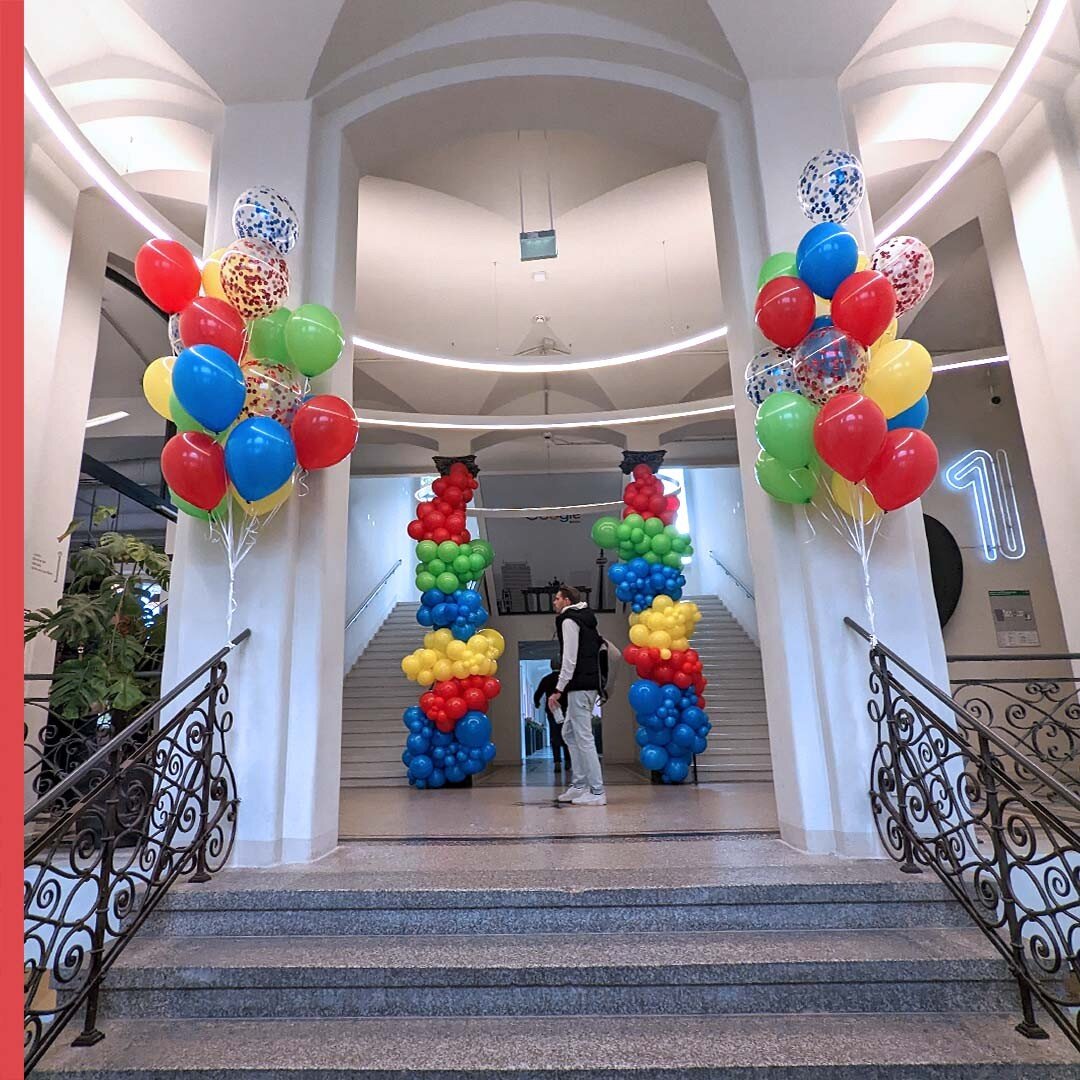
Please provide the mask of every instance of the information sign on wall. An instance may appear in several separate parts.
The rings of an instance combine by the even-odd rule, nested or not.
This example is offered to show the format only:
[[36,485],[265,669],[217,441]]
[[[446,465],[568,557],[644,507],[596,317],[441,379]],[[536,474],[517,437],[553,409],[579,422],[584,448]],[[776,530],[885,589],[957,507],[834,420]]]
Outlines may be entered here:
[[1028,590],[989,590],[989,596],[994,622],[998,647],[1005,648],[1038,646],[1040,641],[1030,593]]

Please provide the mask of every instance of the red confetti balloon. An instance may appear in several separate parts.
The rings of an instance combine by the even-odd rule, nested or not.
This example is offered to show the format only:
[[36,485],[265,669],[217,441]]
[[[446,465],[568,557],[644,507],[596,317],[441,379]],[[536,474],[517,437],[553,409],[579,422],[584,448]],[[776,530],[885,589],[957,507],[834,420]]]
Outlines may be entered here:
[[201,283],[201,273],[197,263],[189,250],[177,241],[155,238],[146,242],[138,251],[135,261],[135,272],[138,283],[149,300],[165,312],[171,314],[181,311],[198,295]]
[[203,510],[213,510],[226,495],[227,485],[224,450],[210,435],[200,432],[182,432],[172,437],[162,450],[161,459],[162,475],[171,490],[180,498]]
[[299,465],[303,468],[311,470],[334,466],[349,456],[356,444],[359,431],[359,423],[352,406],[341,398],[331,395],[317,395],[304,402],[297,412],[292,424],[291,432]]
[[809,286],[798,277],[781,276],[768,281],[759,291],[755,304],[755,323],[766,338],[782,348],[793,348],[800,343],[810,329],[815,316],[815,297]]
[[215,345],[223,350],[239,363],[244,351],[246,340],[245,324],[238,312],[226,301],[212,297],[201,296],[194,299],[180,312],[179,327],[181,339],[185,347],[201,344]]

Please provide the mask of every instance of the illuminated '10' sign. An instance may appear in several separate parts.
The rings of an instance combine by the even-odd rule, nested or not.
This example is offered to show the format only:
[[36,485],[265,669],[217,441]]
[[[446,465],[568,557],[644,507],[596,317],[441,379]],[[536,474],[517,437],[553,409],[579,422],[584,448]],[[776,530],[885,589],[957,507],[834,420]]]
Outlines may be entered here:
[[1007,455],[1003,448],[996,451],[996,461],[987,450],[977,449],[969,452],[945,470],[944,479],[949,486],[958,491],[971,490],[983,553],[987,561],[995,561],[1000,554],[1009,559],[1020,559],[1026,550],[1020,518]]

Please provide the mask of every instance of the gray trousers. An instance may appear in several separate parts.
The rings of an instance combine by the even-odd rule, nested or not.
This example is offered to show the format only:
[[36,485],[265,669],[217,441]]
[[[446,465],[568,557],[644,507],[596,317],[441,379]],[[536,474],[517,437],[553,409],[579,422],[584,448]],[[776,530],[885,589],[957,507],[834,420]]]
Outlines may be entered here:
[[588,788],[594,794],[604,793],[604,787],[601,766],[595,744],[592,725],[593,710],[598,698],[598,691],[572,691],[567,696],[567,704],[563,726],[563,737],[569,749],[571,758],[571,787]]

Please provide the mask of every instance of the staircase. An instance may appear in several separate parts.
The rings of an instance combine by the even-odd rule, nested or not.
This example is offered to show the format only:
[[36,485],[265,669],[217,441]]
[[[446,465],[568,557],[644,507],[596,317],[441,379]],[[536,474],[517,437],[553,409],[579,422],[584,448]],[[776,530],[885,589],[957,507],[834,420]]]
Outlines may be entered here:
[[42,1061],[36,1080],[322,1080],[468,1077],[472,1080],[858,1080],[1075,1080],[1080,1070],[1074,1052],[1055,1029],[1048,1041],[1029,1041],[1015,1032],[1016,996],[1004,962],[932,875],[903,876],[892,863],[807,857],[770,838],[732,837],[697,847],[673,843],[578,845],[571,860],[543,844],[346,846],[316,864],[263,871],[225,871],[209,884],[176,887],[108,974],[98,1022],[107,1037],[95,1047],[71,1048],[75,1024]]
[[401,759],[408,733],[402,722],[403,710],[417,702],[421,690],[401,673],[401,658],[420,646],[424,630],[415,620],[416,604],[402,603],[394,608],[345,679],[343,690],[341,787],[408,786],[407,775]]
[[706,689],[707,709],[713,725],[705,752],[697,757],[699,779],[706,782],[754,781],[772,782],[772,774],[764,687],[759,648],[736,621],[722,602],[716,596],[686,596],[698,605],[702,615],[690,644],[699,652],[708,684]]

